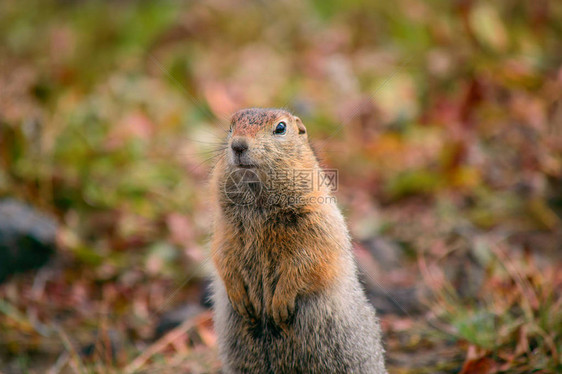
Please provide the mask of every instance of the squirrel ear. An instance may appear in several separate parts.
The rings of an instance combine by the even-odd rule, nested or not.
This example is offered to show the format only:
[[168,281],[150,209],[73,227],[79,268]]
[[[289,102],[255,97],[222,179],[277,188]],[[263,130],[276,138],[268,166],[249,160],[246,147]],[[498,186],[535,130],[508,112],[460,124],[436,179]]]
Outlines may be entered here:
[[306,133],[306,129],[303,123],[300,118],[295,116],[296,123],[299,130],[299,134],[304,134]]

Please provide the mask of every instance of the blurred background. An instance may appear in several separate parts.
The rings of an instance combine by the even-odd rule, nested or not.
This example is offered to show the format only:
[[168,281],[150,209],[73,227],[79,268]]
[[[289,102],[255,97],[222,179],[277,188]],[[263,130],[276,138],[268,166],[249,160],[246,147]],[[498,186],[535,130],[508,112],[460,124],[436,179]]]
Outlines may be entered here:
[[109,373],[158,372],[215,373],[220,369],[207,294],[209,220],[207,177],[232,112],[245,107],[285,107],[302,118],[323,165],[339,170],[338,202],[348,220],[365,288],[381,319],[389,369],[393,373],[562,373],[562,3],[558,1],[398,0],[381,2],[318,0],[241,1],[235,0],[184,1],[3,0],[0,7],[0,373]]

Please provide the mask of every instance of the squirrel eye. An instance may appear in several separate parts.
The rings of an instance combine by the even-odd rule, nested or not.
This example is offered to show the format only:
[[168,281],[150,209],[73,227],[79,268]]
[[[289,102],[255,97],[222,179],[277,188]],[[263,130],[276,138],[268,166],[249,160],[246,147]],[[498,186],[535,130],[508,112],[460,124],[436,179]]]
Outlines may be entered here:
[[286,123],[284,122],[279,122],[276,127],[274,131],[274,134],[278,135],[282,135],[286,133]]

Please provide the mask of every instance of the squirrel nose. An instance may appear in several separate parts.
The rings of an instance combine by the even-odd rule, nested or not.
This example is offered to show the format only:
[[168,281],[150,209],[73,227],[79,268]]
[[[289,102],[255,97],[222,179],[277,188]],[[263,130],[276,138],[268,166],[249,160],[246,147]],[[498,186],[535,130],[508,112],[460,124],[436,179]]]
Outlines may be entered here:
[[246,140],[242,138],[236,138],[232,140],[231,146],[232,150],[237,154],[241,154],[248,149],[248,144]]

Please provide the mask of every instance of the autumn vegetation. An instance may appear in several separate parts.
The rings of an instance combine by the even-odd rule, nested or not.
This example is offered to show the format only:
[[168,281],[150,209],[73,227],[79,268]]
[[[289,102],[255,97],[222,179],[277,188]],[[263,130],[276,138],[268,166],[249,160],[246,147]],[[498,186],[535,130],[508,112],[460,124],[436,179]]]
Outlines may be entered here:
[[0,197],[21,200],[57,220],[57,251],[44,267],[10,276],[0,286],[0,373],[203,373],[216,373],[220,367],[206,294],[210,224],[207,177],[221,148],[230,113],[243,107],[285,107],[301,117],[324,166],[339,170],[338,202],[348,220],[365,288],[381,319],[389,369],[392,373],[560,373],[562,367],[562,3],[558,1],[321,1],[177,1],[9,0],[0,2]]

